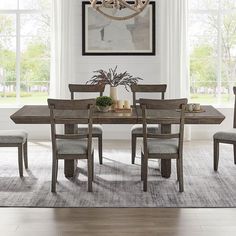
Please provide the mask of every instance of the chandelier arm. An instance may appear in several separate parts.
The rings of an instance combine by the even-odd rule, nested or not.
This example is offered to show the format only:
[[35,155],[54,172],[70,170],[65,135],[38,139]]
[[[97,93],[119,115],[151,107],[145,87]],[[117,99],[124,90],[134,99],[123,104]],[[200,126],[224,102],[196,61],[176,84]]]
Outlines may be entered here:
[[103,0],[101,6],[104,7],[109,8],[113,8],[112,4],[113,2],[113,0]]
[[118,0],[119,3],[127,8],[136,12],[140,12],[140,10],[129,4],[124,0]]
[[[120,2],[126,7],[137,12],[140,12],[149,4],[150,0],[145,0],[145,1],[144,5],[142,0],[135,0],[135,3],[132,5],[129,4],[125,1],[127,0],[117,0]],[[136,7],[140,6],[139,7],[139,8]]]
[[105,16],[110,19],[115,20],[121,21],[123,20],[127,20],[132,18],[139,14],[141,12],[136,12],[128,16],[119,17],[115,16],[108,15],[108,14],[100,10],[100,7],[97,7],[96,10],[101,14]]
[[[102,3],[100,4],[97,3],[97,0],[90,0],[92,7],[98,11],[101,14],[110,19],[119,21],[126,20],[130,19],[134,17],[143,11],[146,7],[149,4],[150,0],[134,0],[134,2],[132,5],[126,2],[128,1],[124,0],[116,0],[116,3],[115,0],[102,0]],[[111,8],[115,7],[112,5],[115,3],[121,7],[130,9],[130,10],[134,11],[134,13],[127,16],[113,16],[108,14],[101,10],[102,9],[105,7],[106,8]]]

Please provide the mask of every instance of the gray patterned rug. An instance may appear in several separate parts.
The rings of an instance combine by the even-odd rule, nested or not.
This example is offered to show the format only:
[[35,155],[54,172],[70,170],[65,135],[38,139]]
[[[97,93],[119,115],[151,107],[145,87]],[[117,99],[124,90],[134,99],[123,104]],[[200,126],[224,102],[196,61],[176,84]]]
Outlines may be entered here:
[[143,193],[140,178],[140,158],[136,159],[137,164],[133,165],[130,164],[130,145],[126,142],[117,141],[112,143],[105,143],[104,154],[104,165],[97,164],[98,158],[96,153],[95,158],[95,181],[93,184],[93,193],[87,193],[87,173],[85,161],[79,161],[77,171],[77,176],[73,179],[66,179],[63,174],[63,161],[60,162],[57,190],[57,194],[51,194],[50,189],[51,167],[51,147],[49,142],[34,143],[30,143],[29,148],[29,171],[24,172],[25,177],[21,180],[18,176],[17,158],[16,149],[12,148],[0,148],[1,157],[0,161],[1,165],[0,180],[0,206],[23,207],[21,206],[32,207],[236,207],[236,167],[233,163],[233,153],[231,145],[222,145],[220,149],[220,155],[219,172],[215,173],[212,167],[212,142],[186,142],[184,152],[184,169],[185,193],[179,193],[176,178],[175,163],[173,162],[172,171],[172,175],[170,179],[164,179],[160,177],[157,161],[149,161],[148,193]]

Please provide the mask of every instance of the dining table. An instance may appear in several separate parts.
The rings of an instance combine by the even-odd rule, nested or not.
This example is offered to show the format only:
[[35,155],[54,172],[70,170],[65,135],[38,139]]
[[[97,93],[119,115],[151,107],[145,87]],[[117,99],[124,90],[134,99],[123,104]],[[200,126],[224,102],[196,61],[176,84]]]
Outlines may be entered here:
[[[104,112],[94,111],[93,116],[93,124],[115,124],[119,125],[128,124],[142,124],[142,114],[141,110],[139,106],[132,108],[130,112],[124,111],[115,112],[115,111]],[[49,109],[47,105],[25,105],[9,117],[17,124],[50,124],[50,114]],[[185,117],[185,124],[190,125],[210,125],[219,124],[226,118],[223,114],[211,105],[207,105],[205,106],[201,106],[201,111],[197,112],[186,112]],[[147,118],[160,125],[162,133],[171,133],[171,128],[175,121],[169,118],[175,113],[171,114],[167,111],[153,110],[147,113]],[[74,160],[65,160],[64,167],[64,173],[66,177],[73,177],[78,163]],[[171,174],[171,160],[161,160],[161,173],[162,177],[169,178]],[[64,131],[67,134],[71,134],[75,132],[76,124],[71,123],[69,124],[65,124]],[[76,111],[68,111],[68,116],[76,118],[85,116],[85,113],[79,113]]]

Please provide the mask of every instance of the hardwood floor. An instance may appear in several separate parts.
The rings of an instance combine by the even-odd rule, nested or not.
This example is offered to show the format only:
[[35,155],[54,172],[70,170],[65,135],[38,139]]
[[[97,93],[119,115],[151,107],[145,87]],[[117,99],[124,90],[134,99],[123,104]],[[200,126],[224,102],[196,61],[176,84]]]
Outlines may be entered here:
[[165,236],[232,236],[236,236],[236,226],[235,222],[236,216],[236,209],[202,209],[154,208],[65,208],[61,209],[39,208],[0,208],[0,236],[29,236],[50,236],[70,236],[79,235],[86,236],[90,235],[101,236],[126,236],[130,235],[141,236],[147,235],[152,236],[156,236],[160,235]]

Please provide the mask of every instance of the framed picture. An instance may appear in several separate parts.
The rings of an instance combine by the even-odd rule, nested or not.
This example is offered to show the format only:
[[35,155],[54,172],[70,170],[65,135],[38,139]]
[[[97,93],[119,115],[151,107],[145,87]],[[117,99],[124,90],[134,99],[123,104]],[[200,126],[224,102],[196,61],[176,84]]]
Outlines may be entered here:
[[[128,55],[155,55],[156,51],[155,20],[155,2],[153,1],[138,15],[128,20],[124,20],[120,21],[116,20],[112,20],[104,16],[91,7],[91,3],[87,1],[82,3],[82,55]],[[113,9],[105,9],[111,14],[115,16],[123,16],[128,14],[129,9],[117,10]]]

